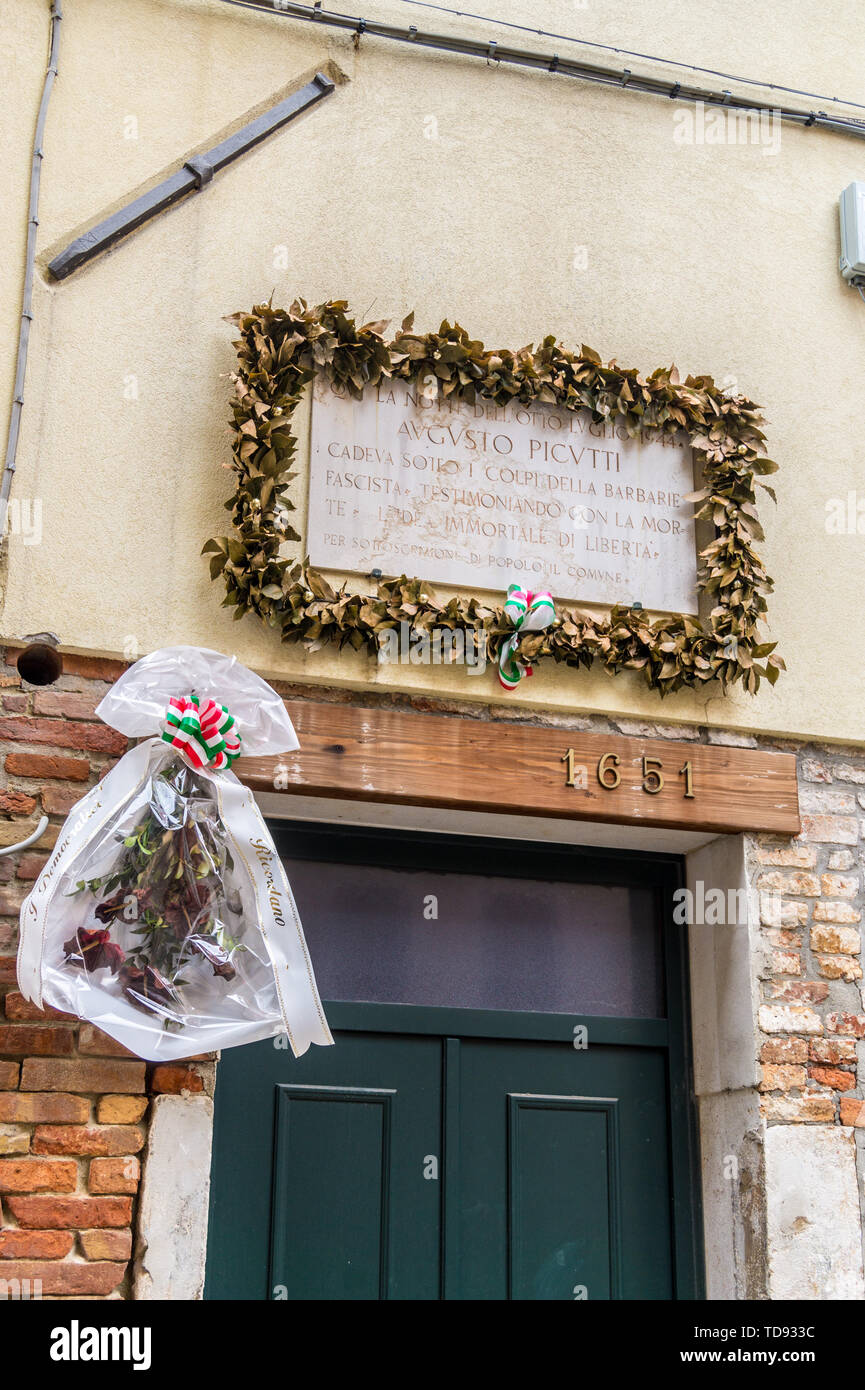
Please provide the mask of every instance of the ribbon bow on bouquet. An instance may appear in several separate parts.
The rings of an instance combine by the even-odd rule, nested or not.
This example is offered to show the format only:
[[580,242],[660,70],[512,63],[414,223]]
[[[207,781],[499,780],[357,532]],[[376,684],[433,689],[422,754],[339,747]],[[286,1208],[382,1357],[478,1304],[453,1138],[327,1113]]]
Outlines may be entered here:
[[499,681],[506,690],[514,690],[523,676],[532,676],[532,667],[513,656],[523,633],[542,631],[552,623],[555,617],[555,608],[551,595],[545,591],[534,595],[514,582],[509,587],[503,611],[513,624],[515,631],[503,644],[499,656]]
[[241,736],[235,727],[236,722],[225,707],[209,698],[203,700],[196,695],[171,698],[166,712],[164,726],[161,732],[162,739],[180,750],[195,769],[223,770],[230,767],[241,752]]

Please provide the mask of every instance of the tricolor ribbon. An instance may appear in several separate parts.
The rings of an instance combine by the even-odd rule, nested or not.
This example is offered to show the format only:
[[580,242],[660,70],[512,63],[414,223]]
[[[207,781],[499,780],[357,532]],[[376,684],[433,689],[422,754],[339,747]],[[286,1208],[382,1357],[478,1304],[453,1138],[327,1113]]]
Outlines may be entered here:
[[555,619],[555,608],[551,595],[545,591],[534,595],[516,583],[509,586],[504,612],[513,624],[515,631],[502,645],[499,656],[499,681],[506,690],[514,690],[523,677],[532,675],[532,667],[517,659],[514,654],[521,636],[528,631],[543,631]]
[[195,769],[223,770],[230,767],[241,751],[241,737],[235,726],[236,722],[225,707],[208,698],[203,700],[196,695],[171,698],[166,713],[164,726],[161,732],[162,739],[180,750]]

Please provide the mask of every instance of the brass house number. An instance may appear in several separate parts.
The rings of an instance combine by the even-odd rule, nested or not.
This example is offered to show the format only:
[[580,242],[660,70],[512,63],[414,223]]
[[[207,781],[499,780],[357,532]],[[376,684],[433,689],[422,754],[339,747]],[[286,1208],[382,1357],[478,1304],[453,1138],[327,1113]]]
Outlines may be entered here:
[[[642,791],[650,795],[658,794],[665,787],[666,777],[662,760],[658,758],[642,756],[642,779],[640,784]],[[615,752],[606,752],[599,758],[596,769],[597,781],[604,790],[613,791],[621,785],[620,757]],[[566,765],[566,786],[586,789],[586,768],[576,762],[576,751],[570,747],[561,759]],[[683,779],[683,799],[695,799],[692,762],[688,760],[674,775]]]

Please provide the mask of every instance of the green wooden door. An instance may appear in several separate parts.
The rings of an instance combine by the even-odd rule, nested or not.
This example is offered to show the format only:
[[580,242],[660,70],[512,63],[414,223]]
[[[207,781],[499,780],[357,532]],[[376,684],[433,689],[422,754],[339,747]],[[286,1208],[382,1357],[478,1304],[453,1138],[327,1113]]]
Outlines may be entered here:
[[[208,1298],[554,1300],[671,1297],[673,1285],[665,1048],[653,1046],[651,1026],[638,1046],[597,1042],[585,1051],[573,1048],[573,1019],[375,1005],[330,1005],[337,1038],[334,1049],[313,1049],[298,1061],[268,1042],[223,1053],[218,1072]],[[481,1036],[530,1028],[546,1037],[526,1039]],[[429,1031],[460,1023],[464,1036]]]
[[[218,1066],[206,1297],[223,1299],[356,1300],[555,1300],[664,1299],[699,1296],[686,1075],[680,1054],[682,982],[673,950],[665,951],[664,1017],[630,1017],[373,1001],[337,1001],[326,1005],[337,1045],[294,1059],[286,1048],[267,1042],[224,1052]],[[660,871],[656,860],[629,867],[568,862],[567,872],[585,880],[578,901],[590,901],[589,880],[631,873],[642,884]],[[336,885],[332,914],[348,917],[355,932],[363,931],[361,894]],[[376,847],[354,841],[355,863],[375,865]],[[390,872],[406,853],[394,854],[392,842],[377,852]],[[403,955],[398,963],[401,991],[415,990]],[[315,920],[311,899],[300,898],[305,923]],[[511,857],[508,867],[525,875],[527,860]],[[607,979],[605,1008],[618,1007]],[[296,883],[304,881],[299,862],[289,865]],[[350,855],[344,841],[333,852]],[[453,979],[445,988],[460,996]]]
[[301,1060],[267,1042],[225,1052],[220,1062],[215,1127],[213,1224],[208,1276],[208,1297],[348,1300],[437,1298],[440,1203],[435,1183],[423,1180],[421,1158],[439,1153],[441,1138],[439,1043],[433,1038],[346,1032],[331,1049],[312,1048]]

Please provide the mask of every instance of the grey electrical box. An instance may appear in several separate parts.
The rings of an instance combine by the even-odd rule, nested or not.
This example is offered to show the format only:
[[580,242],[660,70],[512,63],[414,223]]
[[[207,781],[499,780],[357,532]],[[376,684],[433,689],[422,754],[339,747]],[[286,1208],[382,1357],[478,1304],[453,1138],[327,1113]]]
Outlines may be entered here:
[[840,267],[842,275],[847,281],[855,285],[865,285],[865,182],[857,181],[847,185],[840,198],[840,215],[841,249]]

